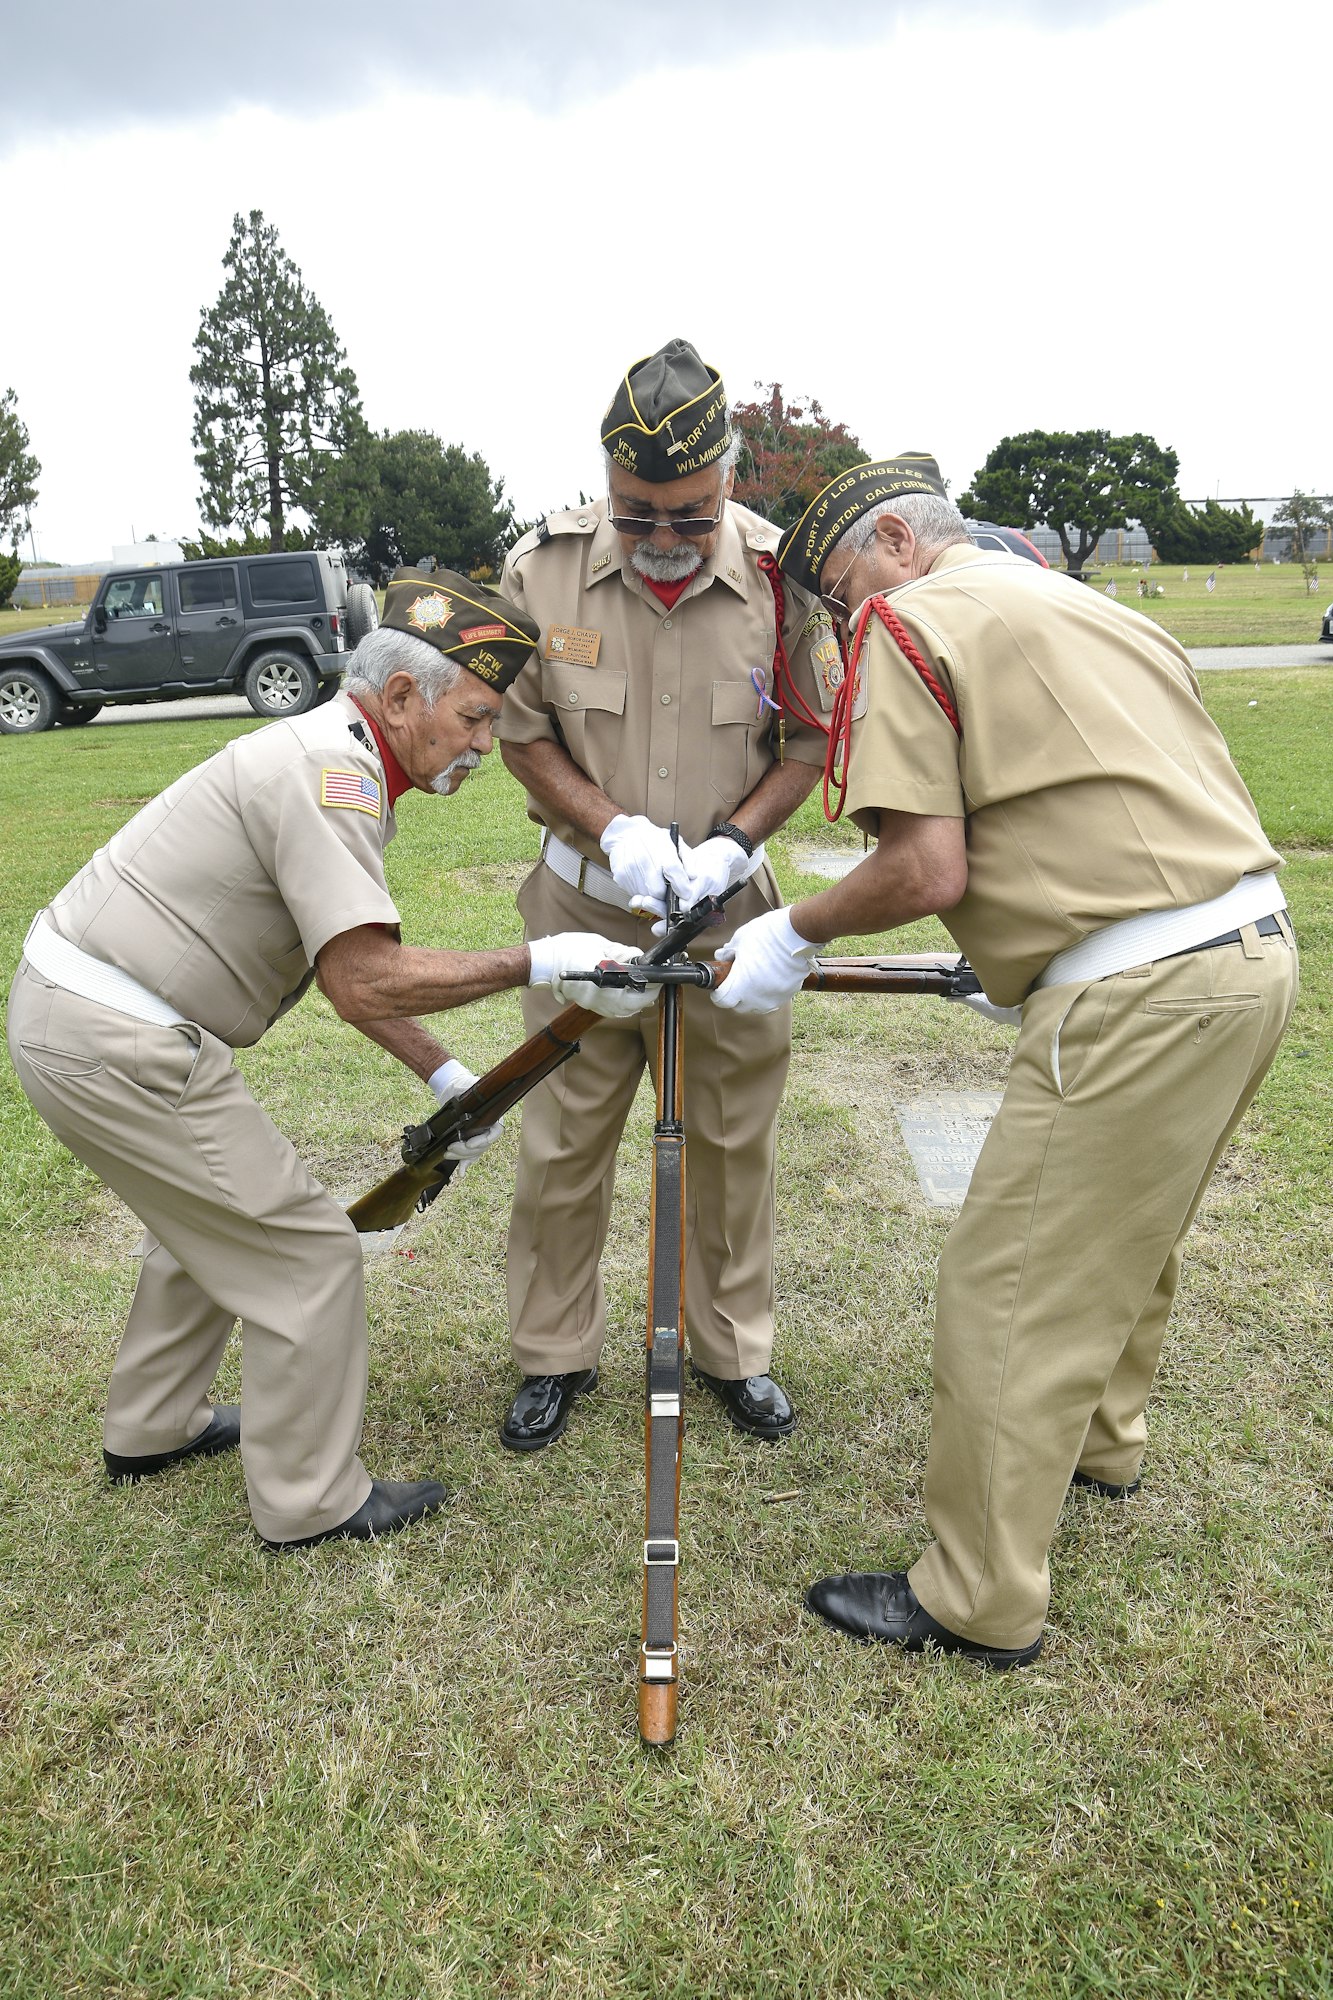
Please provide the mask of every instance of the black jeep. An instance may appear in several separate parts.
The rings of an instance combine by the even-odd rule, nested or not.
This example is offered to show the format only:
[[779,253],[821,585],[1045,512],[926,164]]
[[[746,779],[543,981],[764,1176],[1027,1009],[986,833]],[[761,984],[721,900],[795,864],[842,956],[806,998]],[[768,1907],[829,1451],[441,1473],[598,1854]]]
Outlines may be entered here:
[[340,683],[346,651],[378,623],[374,594],[365,584],[348,584],[343,559],[334,553],[311,551],[161,565],[108,573],[83,621],[0,637],[0,733],[33,733],[57,724],[76,726],[89,722],[105,704],[167,701],[211,693],[243,694],[257,714],[268,718],[298,714],[335,694]]

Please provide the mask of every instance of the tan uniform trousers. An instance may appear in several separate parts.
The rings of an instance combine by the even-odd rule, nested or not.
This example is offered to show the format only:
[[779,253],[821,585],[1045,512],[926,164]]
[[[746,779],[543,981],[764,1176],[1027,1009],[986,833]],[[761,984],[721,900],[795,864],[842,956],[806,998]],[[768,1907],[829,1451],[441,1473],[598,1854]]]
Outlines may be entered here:
[[934,1350],[934,1395],[924,1503],[935,1541],[909,1573],[920,1602],[947,1629],[987,1645],[1020,1648],[1038,1636],[1049,1601],[1048,1550],[1074,1469],[1122,1483],[1136,1478],[1146,1436],[1143,1415],[1180,1269],[1182,1244],[1220,1155],[1273,1060],[1297,994],[1297,955],[1285,936],[1262,938],[1248,925],[1241,944],[1170,958],[1089,984],[1051,986],[1028,998],[1007,1087],[940,1264]]
[[111,1377],[104,1433],[107,1449],[133,1457],[175,1448],[202,1432],[210,1421],[209,1389],[236,1317],[242,1321],[242,1460],[254,1525],[270,1540],[295,1539],[340,1524],[369,1496],[370,1478],[357,1456],[366,1394],[366,1329],[362,1256],[351,1222],[310,1176],[291,1146],[251,1097],[225,1043],[194,1026],[151,1026],[53,986],[23,961],[11,991],[7,1033],[15,1069],[31,1102],[57,1137],[123,1199],[148,1228],[136,1292]]
[[[683,993],[687,1211],[685,1311],[689,1349],[702,1370],[731,1380],[769,1372],[774,1334],[774,1127],[790,1057],[790,1006],[764,1017],[737,1017],[716,1008],[702,991]],[[656,1074],[657,1012],[647,1011],[629,1021],[603,1020],[582,1040],[581,1050],[525,1099],[506,1267],[513,1356],[523,1374],[566,1373],[596,1365],[605,1335],[605,1302],[599,1264],[610,1220],[617,1146],[646,1062]],[[526,882],[518,898],[529,936],[584,929],[647,949],[654,942],[647,924],[580,894],[542,865]],[[524,1025],[534,1033],[560,1010],[543,989],[523,993]],[[746,917],[764,907],[755,891],[736,897]],[[707,957],[726,933],[719,929],[697,951]]]

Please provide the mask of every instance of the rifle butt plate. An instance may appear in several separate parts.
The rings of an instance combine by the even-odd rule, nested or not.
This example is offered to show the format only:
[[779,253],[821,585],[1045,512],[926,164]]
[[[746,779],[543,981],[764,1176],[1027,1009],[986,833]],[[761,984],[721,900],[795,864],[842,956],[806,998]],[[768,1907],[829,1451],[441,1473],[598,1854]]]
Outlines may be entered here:
[[672,1745],[676,1736],[678,1684],[674,1681],[655,1683],[641,1682],[639,1688],[638,1717],[640,1737],[645,1746],[665,1749]]

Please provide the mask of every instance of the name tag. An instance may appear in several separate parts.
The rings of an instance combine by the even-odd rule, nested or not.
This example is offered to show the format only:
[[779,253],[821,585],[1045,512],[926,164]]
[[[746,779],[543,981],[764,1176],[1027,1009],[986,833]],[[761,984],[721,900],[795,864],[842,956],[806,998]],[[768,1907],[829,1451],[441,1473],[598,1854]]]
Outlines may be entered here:
[[575,628],[558,625],[550,628],[545,643],[544,658],[574,665],[590,667],[596,664],[602,635],[600,631],[587,628]]

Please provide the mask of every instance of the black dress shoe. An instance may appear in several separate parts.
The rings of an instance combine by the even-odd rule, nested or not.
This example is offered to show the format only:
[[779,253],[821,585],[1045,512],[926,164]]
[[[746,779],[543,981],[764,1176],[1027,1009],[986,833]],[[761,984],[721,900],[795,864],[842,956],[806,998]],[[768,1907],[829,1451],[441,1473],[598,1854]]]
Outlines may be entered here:
[[1098,1497],[1123,1500],[1135,1494],[1140,1490],[1142,1482],[1138,1477],[1130,1483],[1118,1483],[1102,1480],[1076,1470],[1071,1477],[1071,1487],[1087,1491]]
[[1002,1671],[1022,1666],[1036,1659],[1041,1649],[1041,1635],[1025,1647],[1009,1649],[987,1646],[956,1635],[933,1619],[919,1603],[905,1573],[868,1573],[842,1574],[821,1579],[809,1588],[805,1601],[811,1611],[839,1629],[859,1639],[896,1645],[907,1652],[921,1652],[930,1648],[971,1658],[988,1668]]
[[332,1528],[306,1537],[280,1541],[260,1538],[270,1551],[280,1552],[306,1548],[334,1539],[373,1540],[396,1532],[433,1513],[445,1505],[449,1498],[447,1490],[436,1481],[400,1482],[372,1480],[371,1492],[360,1508],[344,1522]]
[[784,1391],[767,1374],[735,1379],[721,1378],[708,1374],[691,1363],[693,1377],[721,1402],[734,1426],[744,1432],[769,1440],[775,1440],[790,1434],[798,1417]]
[[239,1445],[241,1433],[240,1412],[236,1406],[214,1405],[211,1421],[204,1431],[184,1445],[162,1452],[139,1456],[126,1456],[104,1449],[103,1453],[106,1469],[112,1482],[117,1484],[132,1483],[143,1477],[151,1475],[189,1458],[210,1456],[233,1450]]
[[529,1452],[545,1447],[565,1431],[575,1399],[596,1387],[599,1372],[594,1368],[558,1374],[526,1376],[500,1429],[500,1440],[505,1447],[515,1451]]

